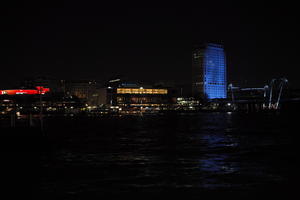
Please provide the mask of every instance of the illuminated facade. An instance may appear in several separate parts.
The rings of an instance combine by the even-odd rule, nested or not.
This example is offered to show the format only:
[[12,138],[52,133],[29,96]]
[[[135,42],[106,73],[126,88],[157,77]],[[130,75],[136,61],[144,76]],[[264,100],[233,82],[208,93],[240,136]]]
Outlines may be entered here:
[[112,106],[117,106],[121,109],[123,110],[127,110],[147,108],[157,108],[164,107],[168,105],[170,100],[168,94],[168,90],[166,89],[152,88],[146,88],[131,84],[123,84],[118,87],[114,88],[112,87],[108,87],[107,90],[107,95],[106,103]]
[[194,96],[201,96],[210,99],[223,98],[227,98],[227,89],[226,66],[226,62],[225,53],[222,45],[212,44],[206,44],[205,47],[198,49],[193,52],[193,92]]
[[116,92],[114,101],[116,105],[120,106],[131,107],[138,107],[142,106],[151,107],[159,107],[164,105],[167,104],[167,98],[168,90],[166,89],[158,89],[146,88],[148,89],[140,88],[116,88]]
[[166,89],[151,89],[135,88],[117,88],[117,94],[167,94],[168,92],[168,90]]
[[29,95],[44,94],[50,91],[50,89],[49,88],[45,88],[40,86],[37,86],[36,89],[20,89],[4,90],[0,90],[0,95]]

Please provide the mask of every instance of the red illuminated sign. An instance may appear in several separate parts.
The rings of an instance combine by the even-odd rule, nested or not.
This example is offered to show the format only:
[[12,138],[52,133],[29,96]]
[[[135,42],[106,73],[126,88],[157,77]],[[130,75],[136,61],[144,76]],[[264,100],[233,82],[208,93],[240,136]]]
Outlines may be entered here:
[[0,95],[23,95],[21,94],[29,95],[44,94],[50,91],[50,89],[49,88],[45,88],[41,86],[37,86],[35,90],[33,89],[21,89],[5,90],[0,90]]

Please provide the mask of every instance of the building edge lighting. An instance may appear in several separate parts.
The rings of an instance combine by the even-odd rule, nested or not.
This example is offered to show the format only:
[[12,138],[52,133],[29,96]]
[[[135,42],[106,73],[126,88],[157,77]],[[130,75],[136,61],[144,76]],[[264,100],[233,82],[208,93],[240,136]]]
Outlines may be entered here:
[[31,95],[44,94],[50,92],[50,89],[49,88],[45,88],[41,86],[37,86],[36,89],[16,89],[4,90],[0,90],[0,95]]

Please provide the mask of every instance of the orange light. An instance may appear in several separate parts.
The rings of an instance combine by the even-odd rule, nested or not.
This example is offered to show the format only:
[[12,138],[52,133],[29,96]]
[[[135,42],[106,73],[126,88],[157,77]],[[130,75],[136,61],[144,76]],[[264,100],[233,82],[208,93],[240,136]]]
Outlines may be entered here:
[[139,88],[141,89],[135,88],[117,88],[117,94],[167,94],[168,92],[168,90],[166,89],[143,89]]

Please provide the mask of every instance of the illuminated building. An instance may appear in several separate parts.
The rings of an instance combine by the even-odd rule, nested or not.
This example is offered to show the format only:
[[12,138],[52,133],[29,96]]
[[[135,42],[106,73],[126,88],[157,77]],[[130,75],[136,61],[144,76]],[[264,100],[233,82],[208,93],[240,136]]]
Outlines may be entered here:
[[58,80],[53,78],[47,77],[37,77],[35,78],[29,78],[21,81],[21,84],[22,88],[35,88],[35,86],[42,86],[46,88],[50,88],[51,89],[51,93],[64,93],[64,80]]
[[204,47],[197,49],[193,51],[192,59],[193,69],[193,92],[194,96],[199,97],[210,99],[227,98],[227,91],[226,62],[225,53],[222,45],[208,43]]
[[168,93],[167,89],[157,89],[131,88],[116,88],[114,96],[116,96],[115,97],[112,102],[119,106],[135,107],[144,106],[153,107],[157,107],[162,106],[162,105],[167,103],[165,97],[166,97]]
[[49,92],[50,90],[49,88],[45,88],[40,86],[37,86],[36,89],[18,89],[4,90],[0,90],[0,95],[29,95],[44,94]]
[[114,87],[110,86],[103,90],[103,95],[99,95],[103,97],[105,96],[107,98],[102,98],[102,103],[107,104],[114,107],[118,107],[121,111],[128,110],[153,109],[159,109],[166,106],[170,104],[170,99],[168,95],[168,89],[160,88],[153,88],[149,86],[142,86],[137,84],[127,83],[121,83]]
[[177,107],[183,110],[195,110],[199,105],[199,100],[198,102],[195,98],[191,97],[186,98],[180,97],[176,99],[177,103]]
[[136,88],[117,88],[117,94],[167,94],[168,92],[168,90],[166,89],[152,89]]

